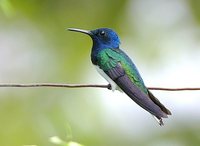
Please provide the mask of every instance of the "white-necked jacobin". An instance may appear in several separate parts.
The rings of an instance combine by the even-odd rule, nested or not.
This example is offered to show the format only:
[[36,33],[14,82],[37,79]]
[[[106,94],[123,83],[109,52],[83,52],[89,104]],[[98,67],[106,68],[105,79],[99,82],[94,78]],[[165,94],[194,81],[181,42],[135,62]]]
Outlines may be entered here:
[[100,28],[95,30],[91,30],[91,31],[73,28],[67,29],[71,31],[80,32],[88,35],[92,38],[93,44],[91,54],[91,61],[96,67],[99,73],[108,81],[111,86],[111,90],[119,89],[125,92],[130,98],[147,111],[153,115],[155,119],[159,122],[159,125],[163,125],[162,118],[167,118],[171,113],[148,89],[145,85],[135,65],[125,52],[119,48],[120,42],[118,35],[111,29],[107,28]]

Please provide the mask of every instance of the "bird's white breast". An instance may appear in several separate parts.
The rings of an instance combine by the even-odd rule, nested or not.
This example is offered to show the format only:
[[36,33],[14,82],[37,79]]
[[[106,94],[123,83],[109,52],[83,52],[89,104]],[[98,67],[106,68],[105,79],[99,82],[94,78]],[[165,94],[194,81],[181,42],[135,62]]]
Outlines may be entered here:
[[119,88],[115,82],[101,69],[100,70],[99,66],[95,65],[97,66],[95,66],[100,75],[104,77],[109,83],[111,86],[112,91],[117,90],[115,89],[119,89]]

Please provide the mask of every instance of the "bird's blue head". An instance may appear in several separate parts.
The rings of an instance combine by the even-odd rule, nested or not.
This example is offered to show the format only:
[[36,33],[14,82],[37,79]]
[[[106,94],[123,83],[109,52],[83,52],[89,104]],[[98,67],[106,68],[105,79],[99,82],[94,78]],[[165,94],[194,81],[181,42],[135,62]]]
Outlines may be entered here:
[[118,35],[111,29],[107,28],[101,28],[89,31],[88,30],[84,30],[72,28],[70,28],[67,30],[79,32],[87,34],[92,38],[93,42],[93,47],[94,49],[98,49],[98,50],[110,48],[109,49],[119,48],[120,42]]
[[102,49],[107,48],[111,48],[111,49],[115,48],[119,48],[120,41],[118,36],[112,29],[106,28],[101,28],[94,30],[90,31],[92,35],[91,35],[93,42],[93,46],[94,46],[98,47]]

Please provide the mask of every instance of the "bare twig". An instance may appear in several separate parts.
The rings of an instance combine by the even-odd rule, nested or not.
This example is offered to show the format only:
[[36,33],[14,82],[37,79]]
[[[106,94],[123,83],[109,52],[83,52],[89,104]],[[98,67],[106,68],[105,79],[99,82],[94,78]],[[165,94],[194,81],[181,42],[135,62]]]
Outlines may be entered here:
[[[88,87],[97,88],[106,88],[110,90],[111,88],[110,84],[106,85],[89,84],[67,84],[51,83],[40,83],[26,84],[10,83],[6,83],[4,84],[0,84],[0,87],[26,87],[24,88],[30,87],[28,88],[33,87],[49,87],[66,88],[84,88]],[[188,87],[184,88],[169,88],[153,87],[148,87],[149,90],[154,90],[171,91],[176,91],[193,90],[200,90],[200,88],[186,88]]]
[[187,87],[183,88],[168,88],[154,87],[148,87],[149,90],[156,90],[169,91],[189,91],[194,90],[192,91],[196,90],[200,90],[200,88],[191,88]]
[[110,89],[110,85],[108,84],[109,85],[104,85],[88,84],[69,84],[53,83],[41,83],[25,84],[11,83],[8,83],[4,84],[0,84],[0,87],[26,87],[24,88],[30,87],[28,88],[33,87],[54,87],[63,88],[61,87],[66,88],[84,88],[88,87],[105,88]]

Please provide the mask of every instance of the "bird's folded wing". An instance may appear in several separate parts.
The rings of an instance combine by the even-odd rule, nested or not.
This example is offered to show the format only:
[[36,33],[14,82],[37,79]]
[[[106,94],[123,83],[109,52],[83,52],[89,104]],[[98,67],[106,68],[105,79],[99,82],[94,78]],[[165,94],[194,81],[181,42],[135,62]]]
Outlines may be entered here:
[[148,94],[145,93],[141,90],[133,83],[132,83],[130,79],[125,72],[125,71],[119,62],[116,66],[109,70],[105,71],[105,72],[111,79],[115,81],[115,82],[129,97],[143,108],[150,112],[152,114],[158,117],[162,117],[167,118],[167,114],[166,113],[162,111],[163,110],[150,99],[152,98],[149,98]]

